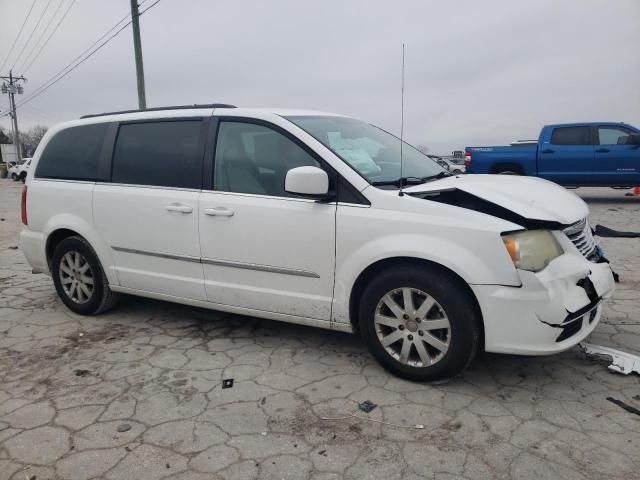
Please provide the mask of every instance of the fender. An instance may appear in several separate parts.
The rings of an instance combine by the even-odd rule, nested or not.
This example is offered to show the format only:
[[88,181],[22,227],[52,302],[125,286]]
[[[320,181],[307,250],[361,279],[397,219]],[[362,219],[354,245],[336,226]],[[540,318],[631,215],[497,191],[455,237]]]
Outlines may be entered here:
[[54,231],[62,229],[68,229],[76,232],[87,240],[94,250],[102,266],[110,285],[118,285],[120,284],[114,267],[115,263],[110,249],[96,233],[95,227],[76,215],[65,213],[52,216],[42,228],[45,240],[42,247],[44,250],[43,255],[46,255],[46,247],[49,237]]
[[[402,257],[416,258],[433,262],[447,268],[457,274],[468,284],[497,284],[518,287],[522,284],[517,272],[505,251],[495,248],[484,251],[472,250],[463,245],[454,243],[444,238],[421,234],[406,234],[402,235],[390,235],[373,240],[364,244],[345,258],[339,258],[336,263],[338,267],[335,279],[333,310],[333,321],[340,323],[349,323],[349,303],[351,292],[358,277],[369,266],[381,260]],[[491,243],[481,240],[478,245],[486,245]],[[476,232],[479,236],[483,232]]]

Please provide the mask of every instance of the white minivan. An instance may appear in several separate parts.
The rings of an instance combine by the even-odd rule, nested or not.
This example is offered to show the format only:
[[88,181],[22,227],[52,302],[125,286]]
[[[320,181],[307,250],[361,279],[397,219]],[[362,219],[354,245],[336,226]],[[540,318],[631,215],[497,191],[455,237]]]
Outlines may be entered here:
[[384,130],[359,120],[335,114],[279,109],[248,109],[216,104],[92,115],[50,128],[35,153],[22,196],[22,248],[34,271],[50,273],[61,300],[74,312],[94,316],[112,306],[119,292],[258,317],[349,332],[358,331],[377,360],[391,372],[412,380],[432,380],[452,377],[466,368],[478,350],[539,356],[564,351],[586,338],[598,324],[604,299],[615,289],[612,273],[587,221],[588,207],[579,197],[548,181],[517,176],[449,175],[437,163]]

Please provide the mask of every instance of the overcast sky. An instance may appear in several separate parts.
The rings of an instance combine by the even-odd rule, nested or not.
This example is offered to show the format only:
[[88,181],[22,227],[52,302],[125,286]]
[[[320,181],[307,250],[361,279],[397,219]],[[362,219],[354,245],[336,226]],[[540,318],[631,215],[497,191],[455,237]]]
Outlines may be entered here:
[[[400,126],[401,43],[406,43],[405,137],[410,143],[428,145],[432,153],[445,153],[470,145],[504,144],[512,140],[536,138],[544,123],[583,121],[624,121],[640,127],[640,0],[469,0],[465,1],[279,0],[162,0],[140,18],[148,106],[217,102],[225,102],[243,106],[301,107],[343,113],[364,119],[399,134]],[[21,130],[36,124],[48,125],[87,113],[136,108],[137,102],[131,27],[127,28],[85,63],[18,111]],[[23,99],[100,37],[129,11],[129,0],[76,0],[64,22],[25,75],[29,78]],[[4,59],[33,0],[0,0],[0,62]],[[12,65],[49,0],[38,0],[5,70]],[[52,0],[49,9],[33,37],[33,43],[61,1],[57,19],[73,0]],[[29,43],[17,65],[17,74],[31,48]],[[2,94],[0,109],[5,112],[9,98]],[[1,118],[0,125],[9,129],[8,117]],[[141,9],[156,1],[147,0]]]

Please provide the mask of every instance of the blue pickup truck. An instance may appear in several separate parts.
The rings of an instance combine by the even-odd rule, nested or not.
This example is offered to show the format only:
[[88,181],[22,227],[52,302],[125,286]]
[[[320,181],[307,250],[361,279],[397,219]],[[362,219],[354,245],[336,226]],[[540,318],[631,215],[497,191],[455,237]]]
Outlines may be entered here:
[[622,123],[575,123],[569,124],[548,125],[543,127],[538,140],[513,142],[511,146],[465,147],[465,163],[467,173],[513,174],[540,177],[567,186],[602,186],[625,187],[640,185],[640,130],[630,125]]

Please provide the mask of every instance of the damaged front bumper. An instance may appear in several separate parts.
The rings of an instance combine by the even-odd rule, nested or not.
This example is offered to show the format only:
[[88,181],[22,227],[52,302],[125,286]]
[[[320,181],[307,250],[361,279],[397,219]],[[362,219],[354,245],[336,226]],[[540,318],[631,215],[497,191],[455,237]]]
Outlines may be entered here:
[[518,270],[522,285],[518,287],[494,285],[471,285],[482,309],[485,331],[485,350],[489,352],[531,355],[545,355],[564,351],[579,343],[593,331],[601,316],[603,300],[611,296],[615,287],[612,271],[607,263],[594,263],[587,260],[577,252],[569,252],[555,259],[543,270],[536,273]]

